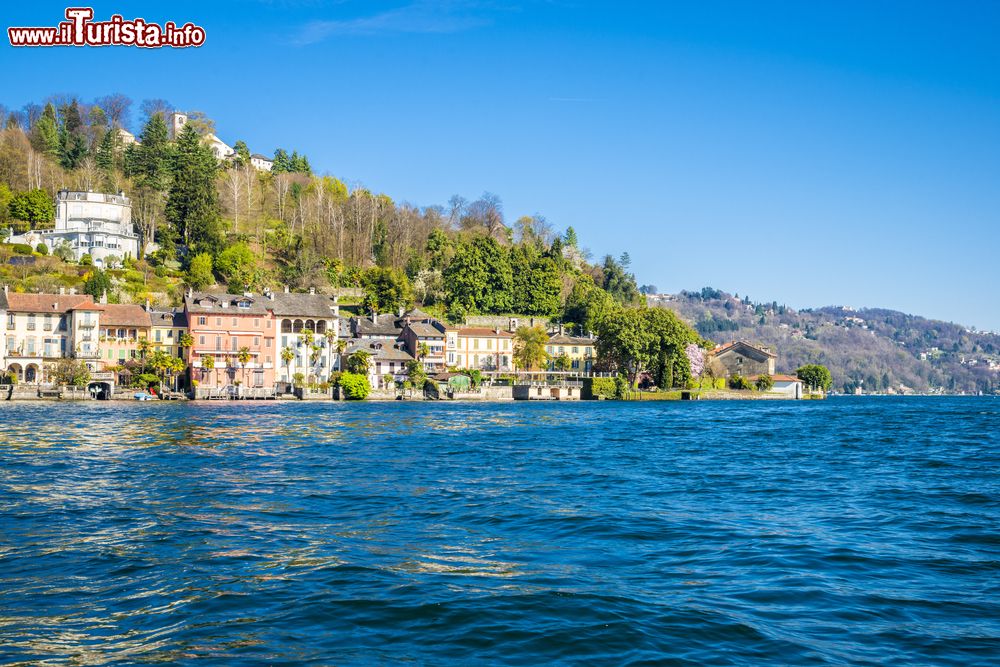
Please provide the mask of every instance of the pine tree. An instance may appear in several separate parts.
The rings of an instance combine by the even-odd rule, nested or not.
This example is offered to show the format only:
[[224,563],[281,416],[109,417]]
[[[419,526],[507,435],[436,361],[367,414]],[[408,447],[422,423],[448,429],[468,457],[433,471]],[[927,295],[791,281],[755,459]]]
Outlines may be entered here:
[[31,132],[31,144],[35,150],[53,157],[58,157],[60,150],[60,144],[59,131],[55,108],[50,102],[45,108],[42,114],[36,122]]
[[60,158],[62,166],[67,169],[76,169],[87,155],[87,142],[78,104],[75,99],[68,105],[61,109],[62,121],[59,134],[60,152]]
[[186,125],[177,140],[172,165],[173,179],[166,205],[166,217],[186,245],[194,251],[217,253],[222,247],[222,233],[220,209],[215,181],[218,163],[210,149],[202,143],[200,135],[193,127]]
[[564,239],[565,245],[576,248],[578,245],[578,238],[574,228],[571,226],[567,228]]

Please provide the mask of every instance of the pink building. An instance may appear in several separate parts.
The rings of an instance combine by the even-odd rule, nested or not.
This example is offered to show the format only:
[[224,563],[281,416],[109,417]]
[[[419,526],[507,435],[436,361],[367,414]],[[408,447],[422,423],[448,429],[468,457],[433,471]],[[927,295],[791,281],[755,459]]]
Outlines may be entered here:
[[[189,293],[185,300],[185,312],[193,345],[188,354],[192,377],[203,388],[222,388],[240,385],[246,388],[273,391],[275,383],[275,369],[279,354],[276,344],[275,319],[267,307],[268,299],[262,296],[196,292]],[[250,359],[244,364],[239,361],[240,353],[245,347]]]

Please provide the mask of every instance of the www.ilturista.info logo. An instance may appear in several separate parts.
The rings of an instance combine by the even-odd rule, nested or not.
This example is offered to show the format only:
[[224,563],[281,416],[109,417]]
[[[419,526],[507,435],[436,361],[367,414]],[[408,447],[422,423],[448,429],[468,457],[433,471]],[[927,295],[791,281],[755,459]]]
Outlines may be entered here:
[[129,21],[117,14],[111,16],[110,20],[95,22],[93,9],[88,7],[70,7],[65,10],[65,20],[54,27],[9,27],[7,30],[11,47],[65,46],[132,46],[146,48],[172,47],[179,48],[200,46],[206,41],[205,29],[189,22],[180,27],[170,21],[161,26],[138,17]]

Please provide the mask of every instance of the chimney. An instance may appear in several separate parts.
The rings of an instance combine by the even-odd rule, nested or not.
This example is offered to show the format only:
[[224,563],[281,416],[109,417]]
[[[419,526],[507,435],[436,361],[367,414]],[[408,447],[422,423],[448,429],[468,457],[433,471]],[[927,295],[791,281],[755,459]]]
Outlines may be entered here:
[[400,307],[398,310],[398,317],[403,317],[404,313],[405,312],[403,307]]
[[284,289],[284,293],[289,293],[289,288],[287,284],[286,283],[283,287]]
[[72,287],[70,288],[69,289],[69,294],[72,295],[76,295],[76,288]]
[[145,309],[147,312],[151,312],[151,300],[148,298],[146,298],[145,303]]
[[104,290],[100,298],[99,303],[105,306],[108,302],[107,294],[106,290]]
[[309,294],[311,295],[315,295],[315,287],[310,287],[309,290]]
[[558,328],[558,332],[560,336],[563,336],[565,332],[563,323],[562,325],[561,323]]
[[193,297],[193,289],[189,287],[187,290],[186,295],[186,297],[190,299],[191,298]]
[[495,327],[494,329],[494,333],[497,335],[499,335],[500,331],[500,328],[499,327]]
[[60,287],[59,289],[59,293],[60,295],[64,295],[65,293],[65,289],[64,287]]

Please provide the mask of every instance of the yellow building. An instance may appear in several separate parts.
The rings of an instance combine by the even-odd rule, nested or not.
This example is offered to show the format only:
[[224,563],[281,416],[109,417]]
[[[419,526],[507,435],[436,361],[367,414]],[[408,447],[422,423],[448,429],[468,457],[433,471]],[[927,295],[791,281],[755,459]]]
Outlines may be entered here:
[[186,354],[181,345],[181,336],[188,331],[186,316],[183,309],[172,309],[165,311],[150,311],[152,326],[150,341],[152,345],[152,350],[160,350],[171,356],[184,359]]
[[513,344],[514,334],[497,328],[466,327],[468,328],[448,328],[445,333],[445,353],[447,366],[456,368],[511,372],[515,370],[513,355]]
[[564,355],[569,359],[570,365],[567,370],[576,371],[591,372],[596,356],[596,339],[592,338],[570,336],[561,333],[550,336],[546,349],[549,356],[549,370],[556,370],[556,360]]

